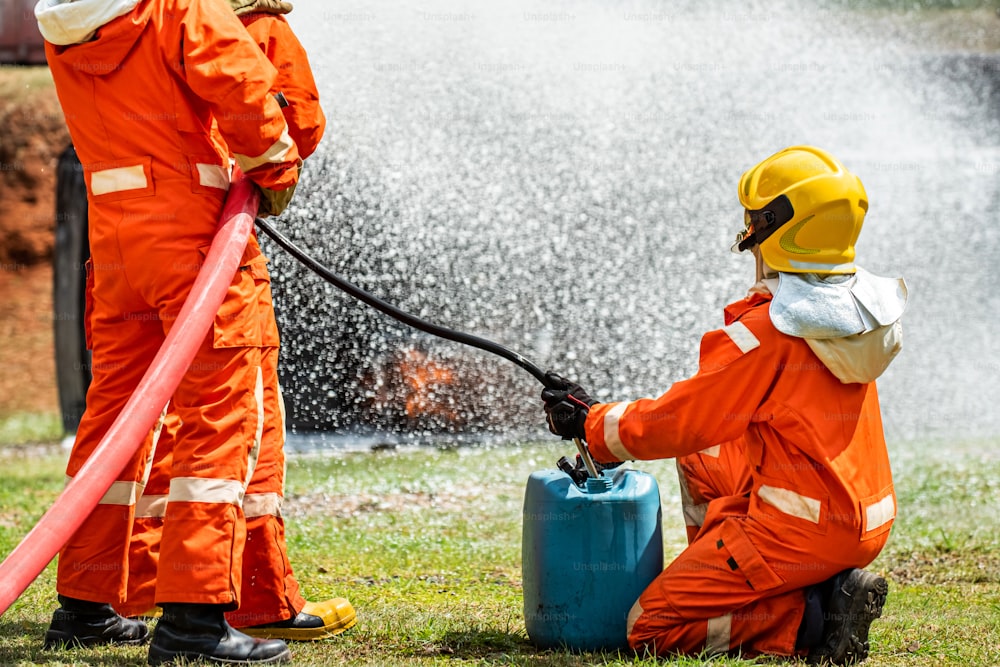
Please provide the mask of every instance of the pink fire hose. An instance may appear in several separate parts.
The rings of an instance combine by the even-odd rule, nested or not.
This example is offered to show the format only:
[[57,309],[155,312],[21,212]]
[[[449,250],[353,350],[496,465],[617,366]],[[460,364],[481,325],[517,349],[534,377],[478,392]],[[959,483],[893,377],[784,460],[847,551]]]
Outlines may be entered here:
[[237,270],[253,225],[258,203],[258,193],[249,180],[236,170],[211,248],[175,323],[137,388],[97,448],[40,520],[0,565],[0,616],[4,613],[44,569],[97,505],[154,425],[194,357],[211,325]]

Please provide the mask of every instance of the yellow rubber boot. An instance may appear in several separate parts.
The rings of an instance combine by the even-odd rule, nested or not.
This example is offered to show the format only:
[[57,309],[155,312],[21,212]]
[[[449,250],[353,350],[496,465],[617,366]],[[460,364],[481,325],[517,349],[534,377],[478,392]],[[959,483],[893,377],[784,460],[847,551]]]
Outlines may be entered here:
[[357,620],[355,610],[348,600],[340,597],[321,602],[308,602],[296,616],[287,620],[268,624],[241,628],[242,632],[255,637],[281,639],[293,641],[313,641],[333,637],[354,626]]

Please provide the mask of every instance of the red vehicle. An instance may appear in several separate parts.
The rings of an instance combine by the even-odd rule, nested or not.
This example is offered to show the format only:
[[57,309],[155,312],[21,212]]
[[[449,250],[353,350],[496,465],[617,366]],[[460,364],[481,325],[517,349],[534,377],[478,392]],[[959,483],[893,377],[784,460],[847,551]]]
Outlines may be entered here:
[[22,65],[46,63],[43,39],[40,34],[34,14],[35,0],[0,0],[0,64],[18,64]]

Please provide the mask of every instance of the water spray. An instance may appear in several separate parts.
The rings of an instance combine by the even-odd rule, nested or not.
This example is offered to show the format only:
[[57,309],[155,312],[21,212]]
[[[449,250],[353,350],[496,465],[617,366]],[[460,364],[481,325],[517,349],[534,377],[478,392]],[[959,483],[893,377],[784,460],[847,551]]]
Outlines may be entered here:
[[264,220],[258,217],[255,224],[280,246],[304,265],[329,283],[353,297],[401,322],[426,333],[486,351],[512,362],[528,372],[546,387],[552,389],[557,389],[546,376],[545,372],[522,355],[493,341],[471,334],[455,330],[432,323],[404,311],[350,282],[322,265]]
[[[394,319],[423,332],[448,340],[486,351],[512,362],[528,372],[548,389],[559,389],[539,367],[519,353],[495,342],[469,333],[455,330],[430,322],[404,311],[350,282],[324,266],[292,242],[263,219],[257,217],[256,224],[265,234],[304,265],[325,280],[344,292]],[[586,446],[579,437],[573,439],[591,477],[598,478],[600,474]]]

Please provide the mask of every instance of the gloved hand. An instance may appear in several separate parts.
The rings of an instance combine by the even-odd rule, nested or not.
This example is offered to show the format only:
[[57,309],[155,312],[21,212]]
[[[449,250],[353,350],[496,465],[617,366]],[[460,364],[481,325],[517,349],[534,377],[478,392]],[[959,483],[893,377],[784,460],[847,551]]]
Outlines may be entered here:
[[292,11],[293,7],[291,3],[280,0],[229,0],[230,4],[237,15],[240,15],[253,12],[259,12],[275,14],[286,14]]
[[296,186],[294,185],[284,190],[273,190],[258,186],[260,194],[258,206],[258,217],[278,216],[283,212],[290,202],[294,194]]
[[548,386],[541,393],[549,429],[553,433],[567,440],[575,438],[585,439],[585,423],[590,407],[596,403],[579,384],[570,381],[550,371],[546,376]]
[[302,160],[298,160],[291,168],[295,169],[297,173],[294,184],[284,190],[274,190],[257,185],[257,188],[260,194],[258,204],[258,208],[257,217],[279,216],[289,204],[293,197],[303,165]]

